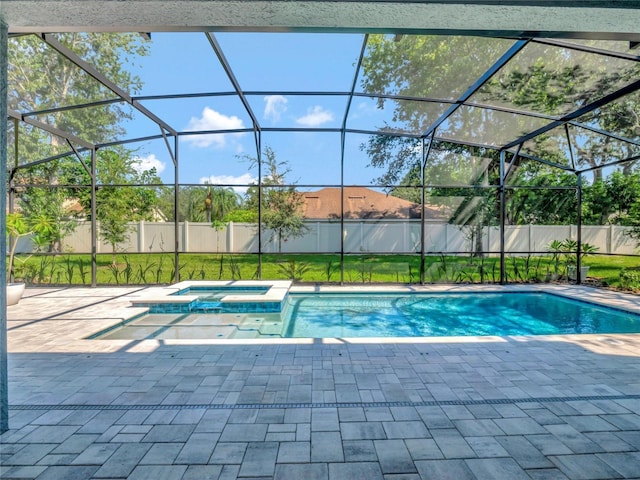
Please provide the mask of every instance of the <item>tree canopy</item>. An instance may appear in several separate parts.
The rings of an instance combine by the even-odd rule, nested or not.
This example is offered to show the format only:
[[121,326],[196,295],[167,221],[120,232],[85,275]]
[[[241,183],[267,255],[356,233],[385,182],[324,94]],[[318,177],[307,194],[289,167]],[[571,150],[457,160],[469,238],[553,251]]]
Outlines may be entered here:
[[[295,182],[288,183],[286,178],[290,171],[287,161],[278,161],[275,152],[271,147],[267,146],[264,151],[260,160],[266,172],[262,179],[262,191],[259,195],[259,186],[250,187],[246,196],[245,204],[248,209],[258,212],[258,204],[262,203],[262,227],[272,231],[271,239],[277,239],[279,253],[282,249],[282,241],[302,236],[307,229],[303,222],[304,218],[302,209],[304,202],[303,196],[298,193],[295,187]],[[249,158],[254,163],[259,160]]]
[[[25,112],[80,105],[115,98],[113,93],[63,56],[54,51],[38,36],[26,35],[10,39],[8,66],[8,82],[11,87],[8,92],[8,109]],[[64,33],[55,35],[56,40],[91,63],[119,87],[133,95],[139,92],[142,85],[140,78],[132,73],[126,62],[134,58],[148,54],[147,44],[139,34]],[[37,120],[51,124],[60,129],[93,143],[113,141],[125,134],[122,120],[132,118],[132,110],[123,103],[112,103],[89,108],[78,108],[65,111],[34,116]],[[26,124],[20,124],[19,161],[22,164],[45,157],[68,149],[61,139]],[[54,147],[43,152],[43,145]]]

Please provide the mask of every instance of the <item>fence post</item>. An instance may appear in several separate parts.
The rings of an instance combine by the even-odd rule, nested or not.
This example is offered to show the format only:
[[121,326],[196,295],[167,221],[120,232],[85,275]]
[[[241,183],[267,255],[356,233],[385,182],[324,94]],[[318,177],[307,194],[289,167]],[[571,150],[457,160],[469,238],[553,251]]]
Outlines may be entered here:
[[610,253],[609,254],[613,252],[613,244],[614,228],[613,224],[610,224],[609,227],[608,232],[608,236],[606,248],[606,253]]
[[101,250],[100,246],[101,248],[102,241],[99,236],[97,232],[101,231],[100,230],[100,222],[96,220],[95,226],[97,227],[95,229],[96,233],[95,252],[100,254]]
[[401,252],[408,252],[410,248],[409,249],[409,244],[408,240],[409,236],[407,230],[410,224],[410,220],[409,220],[402,222],[403,228],[403,246]]
[[444,239],[445,244],[444,247],[444,252],[447,253],[448,253],[448,244],[449,246],[448,238],[448,234],[449,224],[447,223],[445,224]]
[[234,223],[230,221],[227,225],[227,251],[231,253],[235,252],[234,251]]
[[144,220],[140,220],[138,224],[138,236],[137,234],[138,242],[137,249],[138,253],[141,253],[145,251],[144,242],[145,244],[145,231],[144,233],[145,224]]
[[182,240],[182,252],[186,252],[185,253],[189,251],[189,222],[185,220],[183,223]]

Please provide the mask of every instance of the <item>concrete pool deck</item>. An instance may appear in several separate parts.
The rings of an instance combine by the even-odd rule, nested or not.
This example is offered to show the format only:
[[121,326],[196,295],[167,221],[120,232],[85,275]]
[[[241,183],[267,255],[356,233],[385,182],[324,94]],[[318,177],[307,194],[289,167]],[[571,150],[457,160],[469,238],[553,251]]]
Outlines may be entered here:
[[[67,288],[29,289],[19,305],[8,308],[10,430],[0,437],[0,478],[77,479],[280,479],[369,480],[566,478],[577,479],[640,478],[640,334],[495,337],[372,339],[92,340],[84,338],[145,311],[129,307],[132,299],[146,294],[143,288]],[[550,286],[554,292],[640,312],[640,297],[584,287]],[[425,291],[496,291],[494,286],[428,286]],[[383,286],[384,291],[407,291],[403,288]],[[519,291],[540,286],[508,286]],[[316,287],[301,287],[301,291],[316,291]]]

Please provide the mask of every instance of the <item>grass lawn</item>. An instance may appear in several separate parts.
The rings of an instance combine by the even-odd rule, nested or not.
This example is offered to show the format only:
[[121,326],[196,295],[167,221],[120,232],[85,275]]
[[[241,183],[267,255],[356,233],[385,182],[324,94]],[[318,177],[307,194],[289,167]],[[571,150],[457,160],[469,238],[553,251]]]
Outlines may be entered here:
[[584,259],[584,264],[590,267],[588,276],[596,279],[609,286],[619,287],[619,276],[620,272],[623,268],[630,270],[640,271],[640,256],[618,256],[594,255]]
[[[97,284],[102,285],[170,284],[174,276],[174,256],[170,254],[118,254],[114,265],[112,255],[97,255]],[[416,255],[344,255],[344,282],[353,284],[386,283],[420,283],[420,257]],[[262,258],[262,279],[294,279],[298,282],[314,283],[341,282],[340,256],[331,254],[265,254]],[[17,261],[16,270],[30,285],[89,285],[91,281],[91,259],[89,255],[62,254],[24,257]],[[181,254],[179,270],[181,280],[258,279],[258,256],[247,254]],[[472,258],[468,256],[439,256],[425,257],[425,283],[497,283],[500,279],[499,256]],[[555,279],[556,265],[550,255],[523,257],[508,256],[505,261],[507,282],[543,282]],[[590,266],[589,277],[609,286],[619,286],[619,273],[622,268],[640,270],[640,256],[616,256],[594,255],[586,258],[584,264]],[[566,266],[561,263],[558,270],[560,281],[566,274]]]

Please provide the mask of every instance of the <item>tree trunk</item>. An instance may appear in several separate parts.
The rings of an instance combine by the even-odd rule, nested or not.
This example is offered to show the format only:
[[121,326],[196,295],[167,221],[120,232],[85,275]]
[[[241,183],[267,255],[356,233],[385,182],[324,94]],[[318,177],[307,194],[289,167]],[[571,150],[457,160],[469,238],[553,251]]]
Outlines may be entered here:
[[602,180],[603,179],[603,175],[602,168],[598,168],[598,169],[593,170],[593,174],[594,178],[593,179],[593,183],[595,183]]
[[478,224],[473,227],[474,231],[474,256],[480,258],[484,256],[483,249],[483,226],[480,224]]

